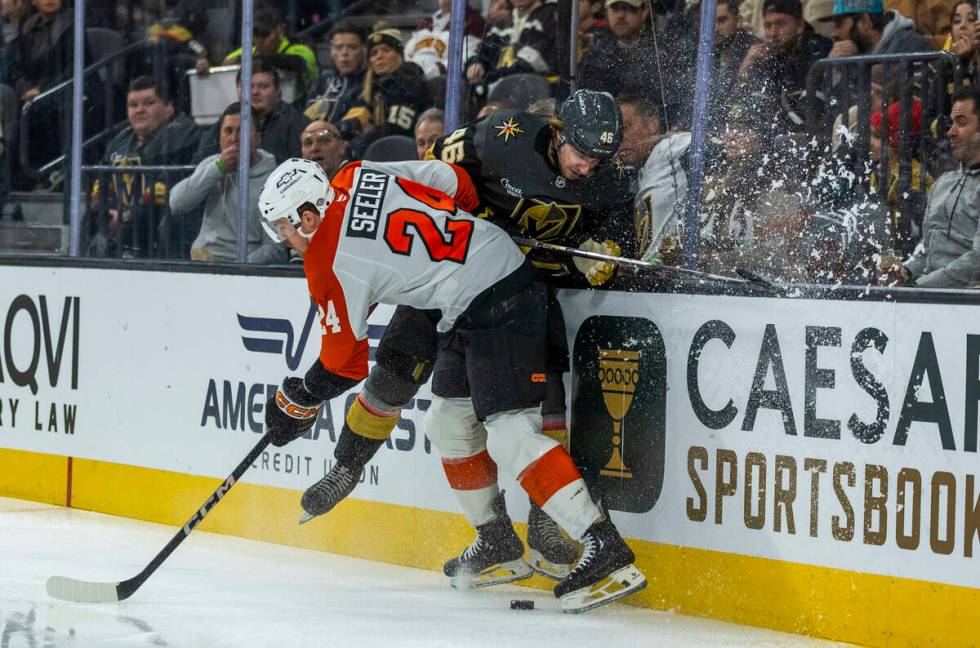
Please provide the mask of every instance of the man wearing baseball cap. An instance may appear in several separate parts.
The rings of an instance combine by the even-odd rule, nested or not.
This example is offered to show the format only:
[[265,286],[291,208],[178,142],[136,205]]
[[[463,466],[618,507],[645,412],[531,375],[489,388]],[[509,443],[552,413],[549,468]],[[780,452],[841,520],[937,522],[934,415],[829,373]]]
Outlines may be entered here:
[[831,41],[816,33],[810,25],[803,20],[803,8],[800,0],[765,0],[763,8],[765,40],[750,47],[740,67],[740,74],[747,82],[748,91],[778,97],[784,92],[791,92],[805,88],[807,74],[814,62],[825,57],[831,48]]
[[834,25],[832,33],[834,44],[828,58],[869,54],[890,54],[933,51],[935,49],[927,38],[918,33],[913,21],[894,10],[885,10],[882,0],[835,0],[834,13],[821,21],[833,21]]
[[691,91],[693,87],[693,65],[696,57],[689,42],[668,30],[660,37],[659,56],[647,0],[605,0],[607,26],[597,31],[593,46],[586,54],[579,67],[578,86],[615,95],[642,93],[649,98],[666,101],[668,122],[672,127],[689,119]]

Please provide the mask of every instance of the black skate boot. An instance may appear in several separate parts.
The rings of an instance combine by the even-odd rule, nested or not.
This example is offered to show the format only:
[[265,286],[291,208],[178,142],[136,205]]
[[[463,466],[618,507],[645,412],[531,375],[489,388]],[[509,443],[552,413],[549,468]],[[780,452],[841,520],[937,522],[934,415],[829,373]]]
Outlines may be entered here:
[[557,524],[542,510],[532,500],[528,520],[528,530],[527,539],[530,550],[529,565],[536,572],[551,579],[559,581],[568,576],[579,553],[572,543],[568,541]]
[[635,556],[610,520],[605,517],[591,525],[582,538],[583,554],[569,576],[557,584],[554,591],[564,612],[580,613],[612,602],[646,587],[646,578],[634,565]]
[[339,463],[335,463],[328,473],[304,492],[300,503],[305,512],[300,519],[300,524],[304,523],[317,516],[322,515],[328,512],[351,493],[359,480],[359,474]]
[[532,571],[523,557],[524,545],[514,531],[511,520],[507,514],[504,505],[504,494],[502,490],[494,502],[493,508],[498,517],[477,527],[477,536],[474,542],[457,557],[445,562],[444,573],[451,578],[451,586],[455,589],[474,589],[526,579],[532,575]]

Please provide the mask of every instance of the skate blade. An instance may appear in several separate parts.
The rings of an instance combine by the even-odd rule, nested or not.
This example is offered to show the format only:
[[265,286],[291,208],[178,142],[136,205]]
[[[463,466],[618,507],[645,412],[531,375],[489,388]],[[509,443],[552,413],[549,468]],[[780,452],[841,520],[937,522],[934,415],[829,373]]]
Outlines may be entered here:
[[299,524],[301,525],[319,516],[317,516],[308,512],[304,511],[299,520]]
[[451,577],[450,584],[453,590],[458,590],[476,589],[523,580],[528,578],[534,573],[524,559],[520,558],[516,560],[493,565],[476,574],[460,573],[455,576]]
[[560,605],[564,613],[578,614],[614,602],[646,587],[647,583],[645,576],[633,565],[629,565],[614,572],[598,583],[569,593],[560,598]]
[[528,562],[531,569],[541,575],[556,581],[560,581],[569,575],[571,570],[571,564],[554,563],[547,560],[538,550],[531,549]]

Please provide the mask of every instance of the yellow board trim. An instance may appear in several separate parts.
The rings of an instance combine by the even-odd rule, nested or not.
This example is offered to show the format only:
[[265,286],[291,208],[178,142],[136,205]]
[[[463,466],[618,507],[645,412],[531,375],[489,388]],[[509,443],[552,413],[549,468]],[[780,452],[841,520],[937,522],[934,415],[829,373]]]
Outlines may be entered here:
[[[876,646],[976,646],[980,601],[980,590],[642,541],[631,541],[639,566],[649,578],[649,587],[626,600],[631,604],[806,635]],[[471,542],[473,533],[461,515],[348,498],[329,514],[329,520],[317,520],[299,527],[298,491],[242,483],[236,485],[200,526],[203,530],[439,571],[443,561]],[[185,523],[192,513],[219,484],[217,479],[76,458],[73,462],[73,505],[79,508],[177,526]],[[65,457],[0,449],[0,495],[64,505],[67,474]],[[537,577],[523,583],[549,589],[552,583]]]

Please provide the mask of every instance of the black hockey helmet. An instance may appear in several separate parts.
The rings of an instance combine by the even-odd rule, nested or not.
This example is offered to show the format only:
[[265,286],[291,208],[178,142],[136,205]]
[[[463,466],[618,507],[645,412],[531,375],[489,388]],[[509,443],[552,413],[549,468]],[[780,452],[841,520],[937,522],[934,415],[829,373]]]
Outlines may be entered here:
[[623,131],[623,118],[617,102],[609,93],[585,89],[578,89],[558,109],[558,117],[565,124],[558,143],[568,142],[581,153],[592,158],[603,160],[611,158],[617,152],[621,142]]

